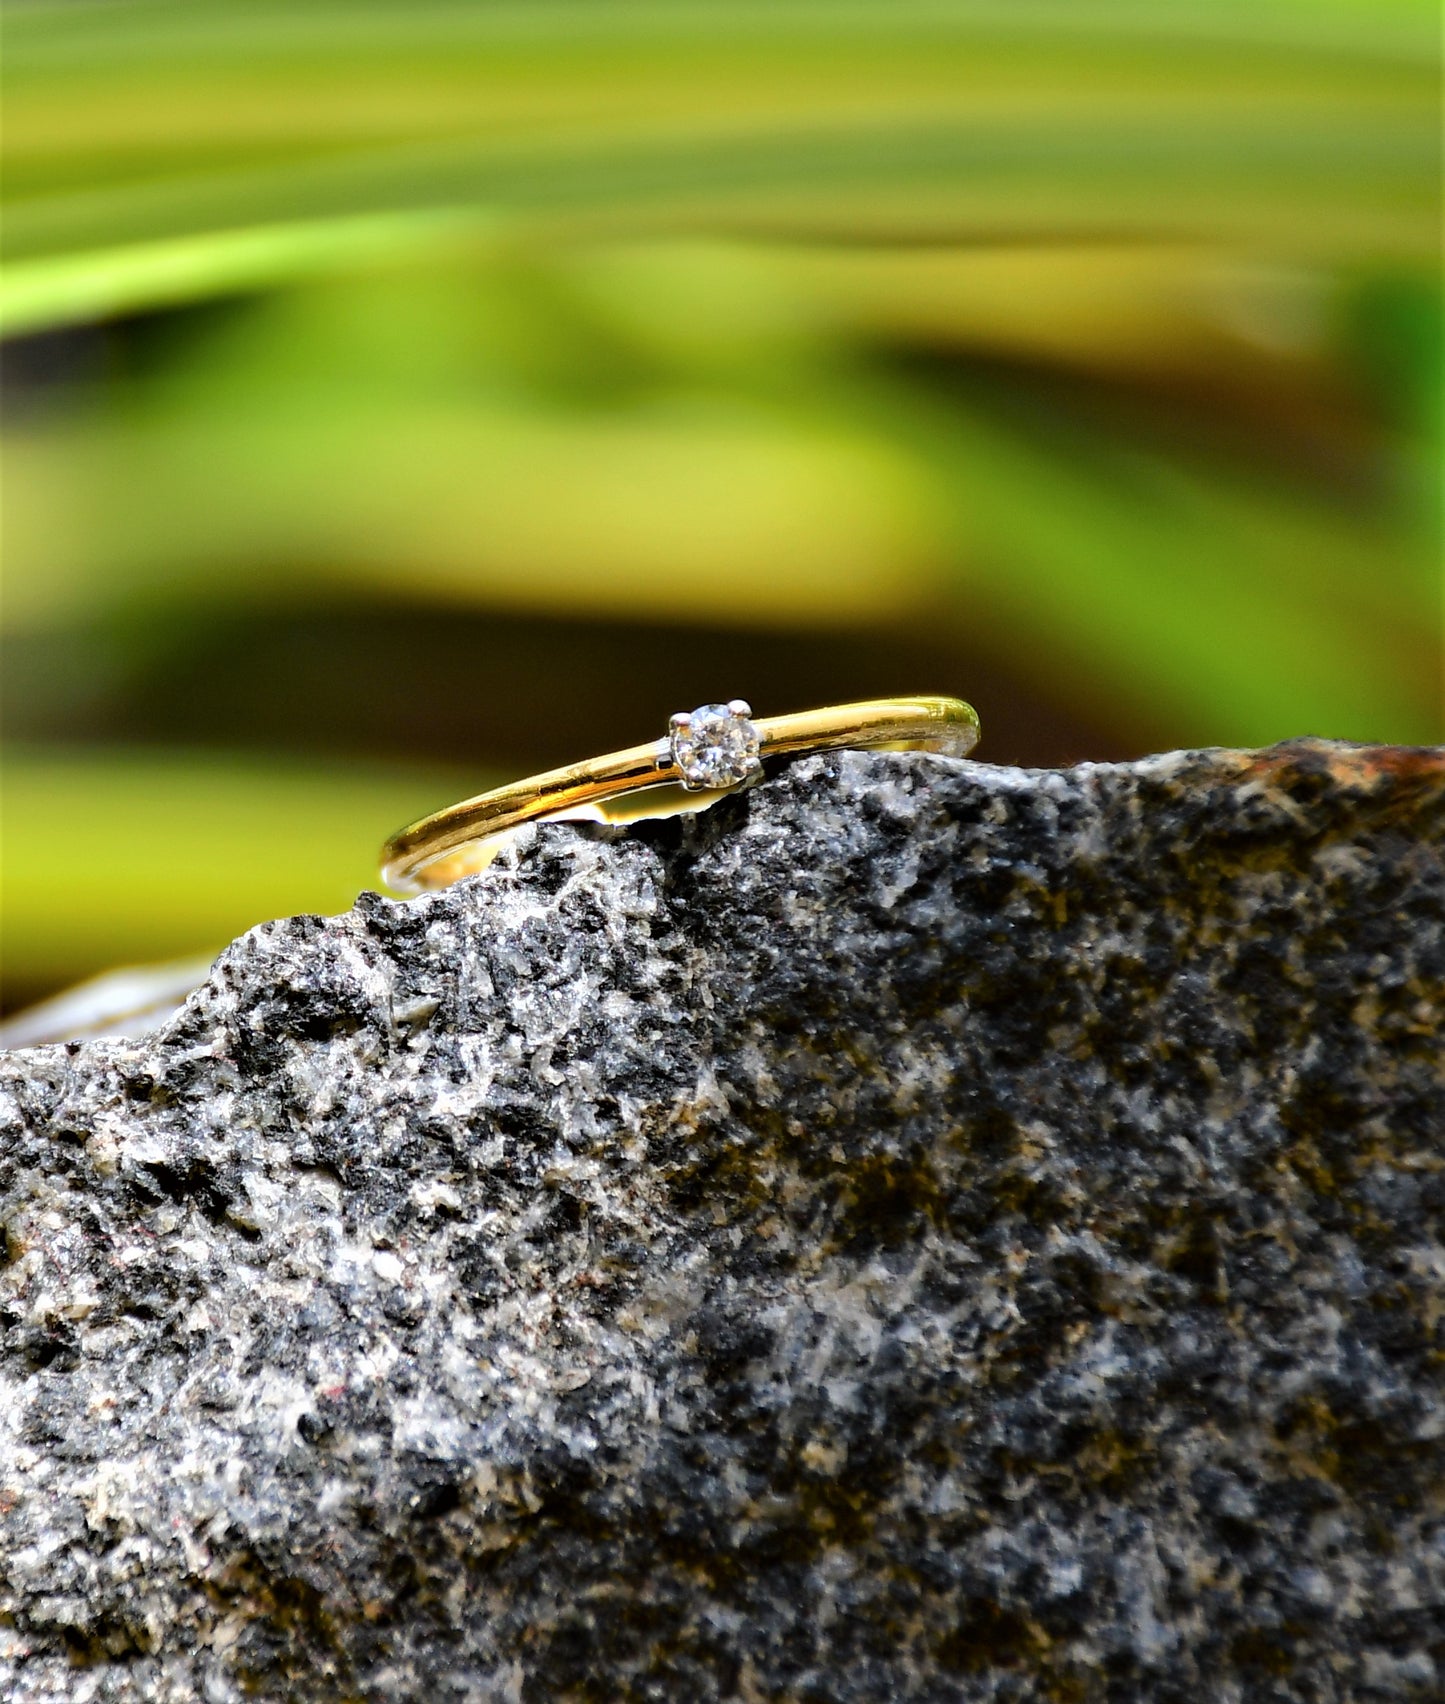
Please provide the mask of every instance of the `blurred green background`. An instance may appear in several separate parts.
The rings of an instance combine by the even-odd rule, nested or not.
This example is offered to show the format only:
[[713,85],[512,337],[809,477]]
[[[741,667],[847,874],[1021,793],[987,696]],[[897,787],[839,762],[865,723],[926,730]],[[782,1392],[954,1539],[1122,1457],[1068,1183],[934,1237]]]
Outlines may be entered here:
[[762,713],[890,692],[959,692],[981,709],[986,759],[1041,764],[1309,734],[1421,743],[1441,738],[1440,20],[1434,0],[1168,0],[569,3],[8,3],[4,15],[3,998],[10,1009],[105,966],[210,948],[269,915],[343,908],[373,877],[376,843],[403,819],[496,780],[652,736],[672,709],[742,694]]

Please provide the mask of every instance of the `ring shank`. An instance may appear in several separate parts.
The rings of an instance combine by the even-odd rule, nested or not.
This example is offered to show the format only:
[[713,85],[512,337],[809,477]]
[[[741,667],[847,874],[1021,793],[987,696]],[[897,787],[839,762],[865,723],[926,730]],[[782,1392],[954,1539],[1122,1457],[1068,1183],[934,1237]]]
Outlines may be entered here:
[[[463,801],[413,823],[390,838],[382,849],[381,879],[396,892],[411,893],[443,887],[484,867],[510,834],[527,822],[568,817],[603,820],[649,813],[644,809],[608,812],[608,805],[645,791],[678,786],[678,774],[664,739],[530,777]],[[761,759],[836,749],[915,749],[963,757],[978,743],[980,722],[970,706],[954,698],[921,697],[904,700],[871,701],[756,720]],[[692,794],[669,809],[697,809],[723,795],[719,793]]]

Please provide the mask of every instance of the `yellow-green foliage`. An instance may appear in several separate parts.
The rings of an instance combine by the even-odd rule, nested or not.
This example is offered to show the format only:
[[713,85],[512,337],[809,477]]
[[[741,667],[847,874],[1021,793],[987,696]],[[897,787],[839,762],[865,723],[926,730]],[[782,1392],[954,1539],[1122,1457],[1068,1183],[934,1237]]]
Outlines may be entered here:
[[[431,3],[9,4],[5,13],[2,327],[14,338],[145,313],[170,330],[143,369],[94,376],[15,412],[4,428],[5,629],[13,639],[105,633],[112,660],[175,611],[386,597],[401,604],[814,630],[907,629],[961,638],[1128,739],[1253,744],[1300,732],[1417,741],[1439,738],[1438,13],[1424,0],[999,0]],[[269,910],[343,904],[401,799],[390,781],[349,785],[293,820],[290,857],[260,882],[270,813],[290,809],[305,729],[280,780],[239,725],[240,768],[195,754],[70,749],[37,712],[9,769],[5,846],[7,970],[26,988],[127,956],[217,941]],[[223,819],[236,868],[198,852],[161,878],[140,868],[173,829],[193,846]],[[900,690],[967,690],[967,681],[902,681]]]

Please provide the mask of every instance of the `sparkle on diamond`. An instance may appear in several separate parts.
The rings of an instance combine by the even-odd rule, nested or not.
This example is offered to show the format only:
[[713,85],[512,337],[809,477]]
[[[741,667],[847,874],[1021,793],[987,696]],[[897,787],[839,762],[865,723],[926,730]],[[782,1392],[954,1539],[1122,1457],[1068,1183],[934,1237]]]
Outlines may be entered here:
[[759,768],[759,738],[756,727],[746,716],[733,713],[725,704],[709,704],[694,710],[685,725],[675,725],[670,736],[672,753],[685,786],[693,789],[730,787],[739,784]]

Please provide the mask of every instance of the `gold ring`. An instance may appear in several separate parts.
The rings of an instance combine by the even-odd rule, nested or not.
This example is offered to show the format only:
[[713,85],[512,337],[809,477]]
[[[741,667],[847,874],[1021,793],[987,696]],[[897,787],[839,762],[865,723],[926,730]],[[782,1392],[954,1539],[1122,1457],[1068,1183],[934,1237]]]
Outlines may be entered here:
[[[565,818],[615,822],[700,808],[723,794],[760,781],[767,758],[838,749],[925,750],[961,758],[976,746],[980,733],[979,717],[967,703],[949,697],[921,697],[844,705],[754,721],[749,705],[740,699],[674,715],[663,739],[515,782],[461,802],[412,823],[392,836],[382,848],[381,877],[391,889],[408,894],[444,887],[485,867],[511,834],[527,822]],[[638,806],[635,795],[652,795]]]

